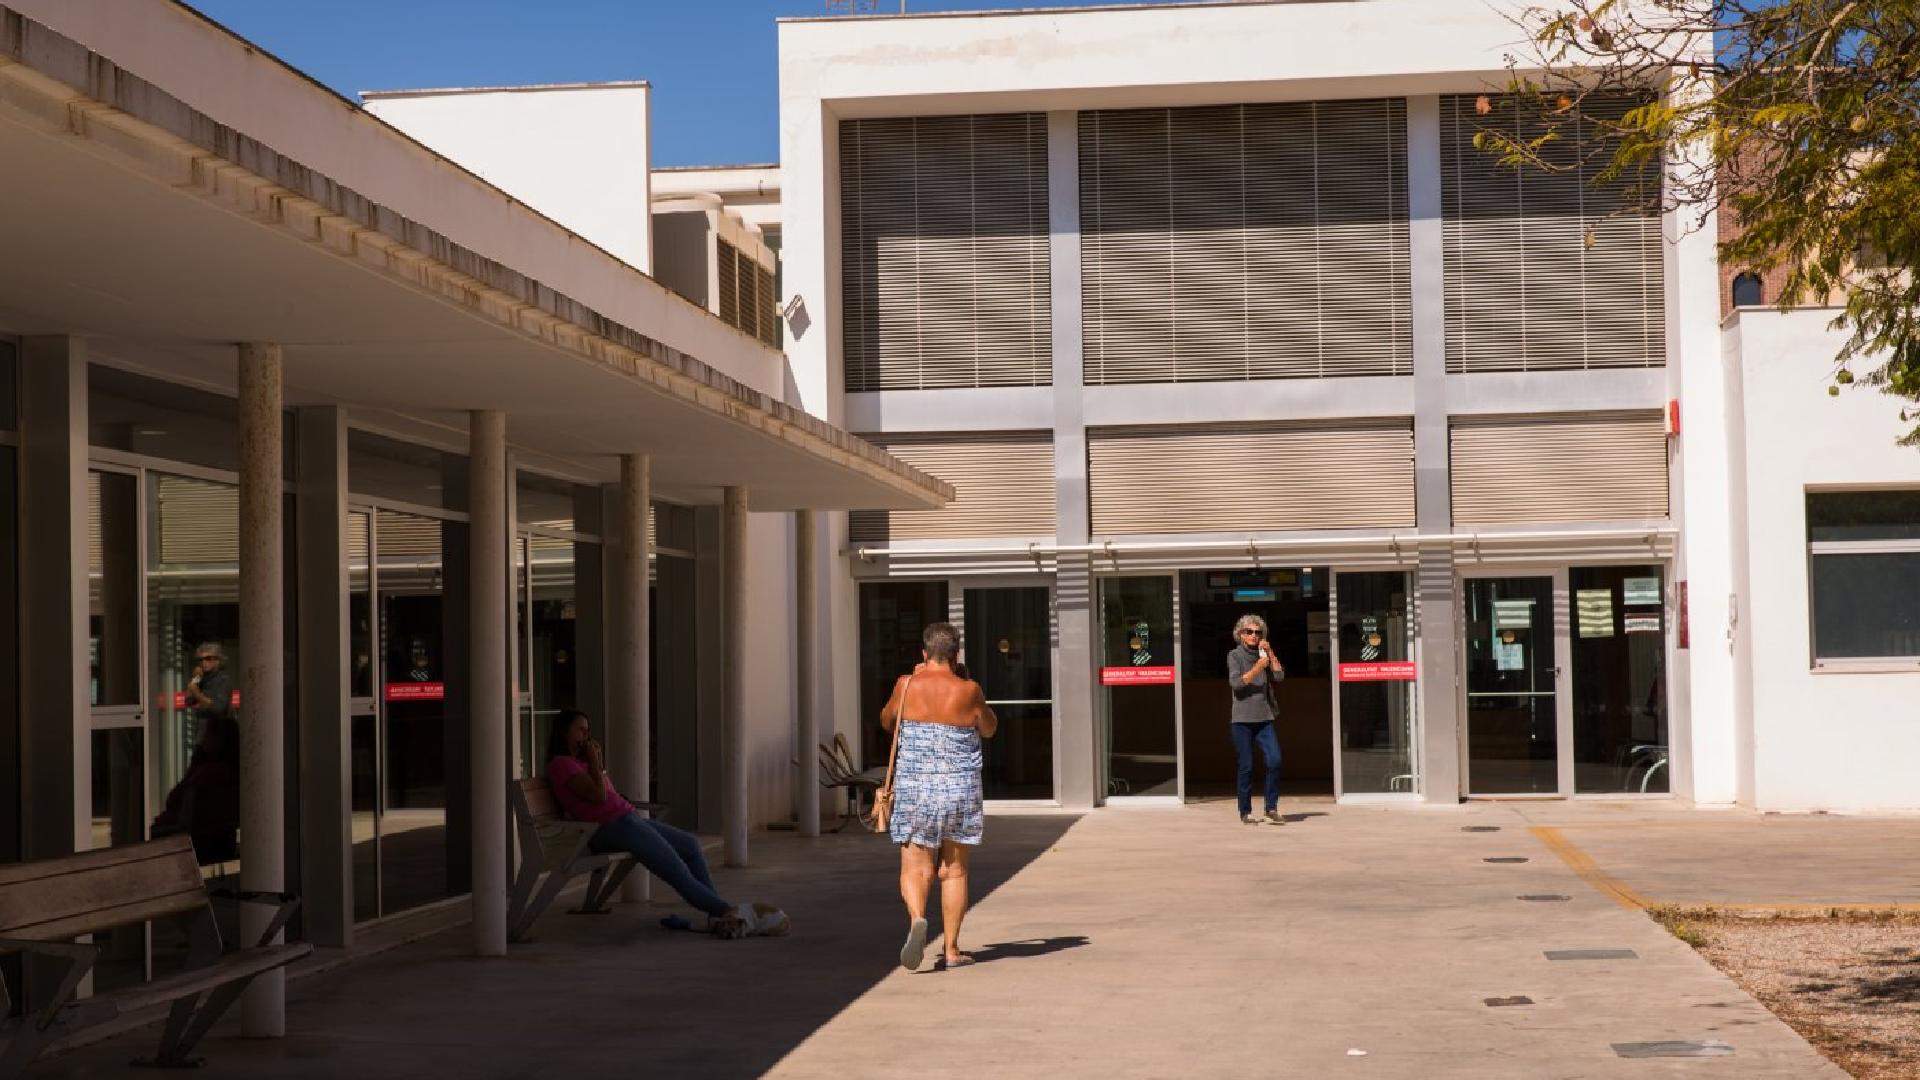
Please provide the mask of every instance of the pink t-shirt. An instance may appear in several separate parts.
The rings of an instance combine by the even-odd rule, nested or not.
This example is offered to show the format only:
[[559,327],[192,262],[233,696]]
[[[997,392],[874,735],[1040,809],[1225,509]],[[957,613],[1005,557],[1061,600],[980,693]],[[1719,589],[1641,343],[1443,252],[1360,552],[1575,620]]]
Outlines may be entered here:
[[571,756],[556,756],[549,761],[546,777],[567,818],[597,824],[604,824],[621,818],[633,810],[633,806],[608,784],[609,790],[602,801],[596,804],[580,798],[568,784],[573,776],[588,775],[585,763]]

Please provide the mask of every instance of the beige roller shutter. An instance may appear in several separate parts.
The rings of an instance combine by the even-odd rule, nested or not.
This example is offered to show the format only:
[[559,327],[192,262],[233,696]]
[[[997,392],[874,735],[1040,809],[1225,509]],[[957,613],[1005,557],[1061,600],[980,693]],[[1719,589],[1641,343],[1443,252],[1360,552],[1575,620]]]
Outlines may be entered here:
[[1196,532],[1243,532],[1413,526],[1415,520],[1412,420],[1389,418],[1280,424],[1092,430],[1088,437],[1093,532],[1096,536]]
[[159,545],[158,562],[168,565],[229,565],[238,562],[238,487],[175,476],[161,475],[156,477],[155,515]]
[[1451,424],[1452,521],[1457,525],[1492,525],[1664,518],[1668,517],[1668,458],[1663,419],[1658,410],[1526,416],[1456,417]]
[[[1659,184],[1656,161],[1639,174],[1597,185],[1593,181],[1612,154],[1590,131],[1591,119],[1568,125],[1541,151],[1559,171],[1506,168],[1471,143],[1483,125],[1531,140],[1547,129],[1510,106],[1480,117],[1473,94],[1442,97],[1442,167],[1447,369],[1453,373],[1651,367],[1665,364],[1663,252],[1659,214],[1629,205],[1631,185]],[[1582,105],[1589,116],[1617,118],[1640,101],[1626,96],[1594,96]]]
[[847,391],[1048,385],[1051,381],[1050,248],[1047,190],[1047,127],[1044,113],[850,120],[840,124],[843,338]]
[[1081,112],[1079,122],[1085,378],[1088,385],[1408,374],[1412,368],[1405,103],[1402,98]]
[[862,436],[911,465],[953,485],[956,499],[942,511],[856,511],[851,515],[850,536],[857,543],[883,543],[888,541],[1009,537],[1052,537],[1056,535],[1056,502],[1053,443],[1050,431],[921,435],[870,435]]

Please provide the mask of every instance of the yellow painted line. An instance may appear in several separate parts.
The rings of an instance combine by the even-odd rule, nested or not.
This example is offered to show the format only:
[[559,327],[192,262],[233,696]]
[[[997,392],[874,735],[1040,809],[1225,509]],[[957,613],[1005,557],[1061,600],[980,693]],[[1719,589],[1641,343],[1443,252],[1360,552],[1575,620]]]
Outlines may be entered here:
[[1564,837],[1558,827],[1532,826],[1528,831],[1544,844],[1584,881],[1622,906],[1636,910],[1642,910],[1650,906],[1650,902],[1646,900],[1625,883],[1607,874],[1587,855]]

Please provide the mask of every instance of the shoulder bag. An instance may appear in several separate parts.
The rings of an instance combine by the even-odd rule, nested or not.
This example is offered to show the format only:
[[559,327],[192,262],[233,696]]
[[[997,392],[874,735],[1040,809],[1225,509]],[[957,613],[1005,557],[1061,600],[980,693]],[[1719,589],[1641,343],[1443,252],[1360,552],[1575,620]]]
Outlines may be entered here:
[[906,695],[912,679],[910,674],[901,689],[900,703],[897,709],[887,770],[883,784],[875,790],[872,810],[865,822],[873,833],[885,833],[889,831],[891,814],[893,809],[895,769],[905,709]]

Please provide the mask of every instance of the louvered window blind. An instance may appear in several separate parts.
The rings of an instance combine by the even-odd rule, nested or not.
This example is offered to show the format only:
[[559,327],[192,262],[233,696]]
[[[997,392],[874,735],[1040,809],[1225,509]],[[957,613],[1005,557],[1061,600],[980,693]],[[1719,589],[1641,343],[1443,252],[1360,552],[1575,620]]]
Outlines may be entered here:
[[1088,384],[1392,375],[1412,372],[1405,101],[1385,99],[1082,112],[1079,125],[1085,370]]
[[1411,526],[1415,523],[1413,430],[1410,418],[1387,418],[1200,427],[1144,427],[1088,431],[1091,529],[1095,536],[1198,532],[1233,532]]
[[[1447,369],[1454,373],[1652,367],[1665,364],[1663,256],[1659,214],[1630,209],[1626,179],[1595,188],[1592,181],[1605,162],[1593,157],[1591,121],[1582,121],[1542,151],[1565,172],[1507,168],[1471,144],[1478,128],[1497,124],[1523,138],[1536,137],[1543,128],[1511,109],[1478,116],[1472,94],[1442,97],[1442,175],[1445,259]],[[1583,108],[1597,116],[1617,118],[1638,102],[1623,95],[1587,101]],[[1657,173],[1638,178],[1657,183]]]
[[1046,116],[1035,114],[847,120],[840,127],[843,346],[847,391],[1049,385],[1052,379]]
[[723,240],[716,240],[716,264],[718,284],[718,315],[721,320],[735,327],[740,326],[741,304],[741,293],[738,271],[737,249],[731,244]]
[[857,542],[998,537],[1052,537],[1056,535],[1056,502],[1053,443],[1050,431],[921,435],[869,435],[863,436],[909,464],[953,485],[956,499],[945,508],[937,511],[854,511],[850,517],[850,538]]
[[759,307],[759,321],[753,331],[758,338],[775,349],[781,346],[778,299],[776,295],[776,278],[772,270],[756,266],[756,282],[760,298]]
[[1455,417],[1451,424],[1452,521],[1457,525],[1493,525],[1666,518],[1669,514],[1667,445],[1663,420],[1658,410],[1517,416]]

